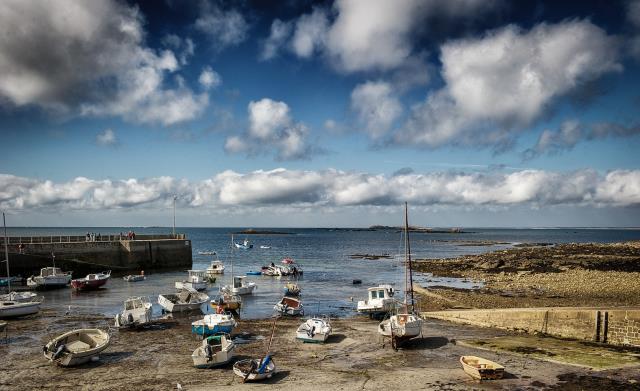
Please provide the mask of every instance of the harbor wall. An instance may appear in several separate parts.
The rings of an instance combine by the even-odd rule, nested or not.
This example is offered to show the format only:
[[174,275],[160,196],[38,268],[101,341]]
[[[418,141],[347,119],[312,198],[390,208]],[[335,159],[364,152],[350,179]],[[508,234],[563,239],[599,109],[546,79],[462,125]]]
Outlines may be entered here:
[[118,235],[109,235],[101,236],[99,240],[88,241],[82,236],[10,237],[9,256],[12,275],[30,276],[39,273],[40,268],[52,265],[54,253],[56,266],[73,271],[75,276],[103,270],[111,270],[115,273],[133,271],[178,268],[189,268],[192,264],[192,253],[191,242],[185,235],[137,235],[135,240]]
[[530,333],[540,333],[563,338],[569,338],[621,345],[640,346],[640,308],[603,308],[513,308],[509,309],[488,309],[454,310],[427,312],[421,313],[424,317],[437,319],[483,327],[488,327],[519,331]]

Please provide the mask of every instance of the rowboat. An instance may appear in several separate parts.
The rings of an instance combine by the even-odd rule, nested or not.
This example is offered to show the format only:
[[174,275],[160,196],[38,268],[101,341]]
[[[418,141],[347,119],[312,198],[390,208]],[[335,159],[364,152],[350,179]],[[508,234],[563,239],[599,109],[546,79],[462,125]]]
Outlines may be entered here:
[[78,329],[63,334],[53,339],[46,344],[43,349],[44,355],[50,361],[65,367],[79,365],[91,361],[95,361],[99,358],[99,354],[109,346],[110,338],[108,333],[99,329]]
[[104,271],[106,272],[88,274],[86,277],[78,279],[71,280],[71,285],[74,289],[79,290],[93,290],[97,289],[106,284],[110,277],[112,271]]
[[248,359],[237,361],[233,366],[233,370],[235,374],[243,378],[243,381],[258,381],[272,377],[276,370],[275,364],[271,356],[267,355],[264,359]]
[[274,306],[274,310],[282,314],[283,315],[296,316],[300,315],[304,315],[304,309],[302,303],[299,299],[285,296]]
[[115,316],[115,326],[119,328],[131,328],[143,326],[150,323],[152,319],[152,305],[147,297],[131,297],[124,301],[124,307],[123,311]]
[[197,291],[190,288],[185,288],[177,294],[161,294],[158,298],[158,303],[166,312],[182,312],[195,310],[199,310],[201,305],[209,301],[209,296],[204,293],[197,292]]
[[203,319],[192,322],[192,333],[204,336],[208,336],[223,333],[230,334],[237,323],[230,313],[224,314],[211,314],[205,315]]
[[205,338],[202,342],[201,346],[195,349],[191,356],[195,367],[200,369],[211,368],[228,363],[234,356],[235,345],[226,335],[216,335]]
[[296,334],[296,339],[309,343],[324,343],[332,332],[332,328],[328,317],[324,316],[322,317],[317,317],[308,319],[298,327]]
[[460,356],[460,362],[465,372],[472,377],[479,380],[498,379],[502,378],[504,374],[504,366],[483,358],[475,356]]
[[135,282],[144,281],[146,278],[144,274],[144,271],[141,271],[141,274],[137,275],[128,275],[123,277],[123,280],[129,282]]

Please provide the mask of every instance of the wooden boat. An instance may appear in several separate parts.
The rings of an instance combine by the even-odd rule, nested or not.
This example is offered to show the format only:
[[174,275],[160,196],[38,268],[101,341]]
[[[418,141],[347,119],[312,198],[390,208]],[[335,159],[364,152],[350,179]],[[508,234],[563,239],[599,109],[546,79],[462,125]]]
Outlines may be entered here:
[[63,334],[53,339],[46,344],[43,349],[45,357],[52,362],[65,367],[78,365],[97,360],[100,353],[108,347],[110,342],[110,338],[108,333],[99,329],[78,329]]
[[250,381],[260,381],[272,377],[276,370],[275,364],[271,356],[267,355],[264,359],[248,359],[237,361],[233,366],[233,370],[235,374],[243,378],[243,382]]
[[301,300],[291,297],[284,296],[274,307],[274,310],[282,314],[283,315],[296,316],[300,315],[304,315],[304,309]]
[[124,301],[123,307],[124,305],[123,311],[115,316],[115,326],[119,328],[133,328],[143,326],[152,322],[152,305],[147,297],[130,297]]
[[498,379],[503,378],[504,372],[504,366],[483,358],[475,356],[460,356],[460,362],[465,372],[472,377],[479,380]]
[[27,279],[27,285],[36,289],[41,289],[62,288],[67,286],[70,282],[72,278],[72,272],[63,272],[60,268],[54,267],[45,267],[40,270],[40,276],[33,276]]
[[175,288],[177,289],[190,288],[199,291],[206,290],[208,286],[209,279],[205,270],[188,270],[188,276],[186,280],[175,282]]
[[207,337],[203,340],[201,346],[195,349],[191,356],[193,361],[194,367],[202,369],[211,368],[225,364],[232,360],[234,356],[235,346],[234,342],[224,334]]
[[201,305],[209,301],[209,296],[204,293],[198,292],[190,288],[184,288],[177,294],[161,294],[158,298],[158,303],[166,312],[182,312],[195,310],[199,310]]
[[104,271],[106,272],[88,274],[85,278],[71,280],[71,285],[74,289],[79,290],[93,290],[98,289],[107,283],[111,275],[111,271]]
[[317,317],[308,319],[298,327],[296,334],[296,339],[309,343],[324,343],[332,332],[332,328],[328,317],[324,316],[322,317]]
[[226,311],[235,311],[239,310],[242,306],[242,300],[241,296],[237,295],[227,294],[223,293],[218,297],[211,301],[211,306],[216,308],[220,307],[221,310]]
[[230,313],[224,314],[211,314],[205,315],[203,319],[192,322],[192,333],[204,336],[208,336],[221,333],[230,334],[237,323]]

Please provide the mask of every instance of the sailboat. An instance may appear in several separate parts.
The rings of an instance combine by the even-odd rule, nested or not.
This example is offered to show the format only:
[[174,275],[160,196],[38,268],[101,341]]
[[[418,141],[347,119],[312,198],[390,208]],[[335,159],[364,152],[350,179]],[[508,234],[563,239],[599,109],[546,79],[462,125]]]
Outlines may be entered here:
[[[23,301],[13,300],[10,293],[8,298],[11,300],[4,300],[0,301],[0,318],[7,318],[16,317],[34,314],[39,312],[42,300],[35,297]],[[8,240],[6,226],[5,214],[3,212],[4,237],[5,257],[7,277],[8,287],[8,291],[11,292],[11,283],[8,250]]]
[[[409,237],[408,210],[407,204],[405,201],[405,223],[404,227],[405,235],[405,292],[404,303],[400,313],[395,314],[384,320],[379,324],[378,331],[383,337],[390,338],[392,347],[397,348],[398,344],[421,335],[422,331],[423,319],[418,316],[415,312],[415,304],[413,292],[412,266],[411,261],[411,253]],[[407,301],[410,294],[410,302]]]
[[[256,282],[250,282],[246,281],[246,276],[234,276],[234,268],[233,255],[231,258],[231,267],[232,285],[226,285],[220,288],[221,293],[231,296],[232,295],[243,295],[252,294],[257,287]],[[236,243],[233,240],[233,235],[232,237],[232,242],[235,246]]]

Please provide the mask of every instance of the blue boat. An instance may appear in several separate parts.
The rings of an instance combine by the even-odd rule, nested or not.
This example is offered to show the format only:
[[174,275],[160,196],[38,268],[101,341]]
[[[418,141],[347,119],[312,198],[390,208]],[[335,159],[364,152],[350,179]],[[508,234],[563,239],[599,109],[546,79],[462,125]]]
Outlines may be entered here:
[[260,275],[263,273],[260,271],[250,271],[245,274],[249,275]]
[[210,315],[205,315],[203,319],[196,321],[192,323],[192,333],[204,336],[209,336],[222,333],[229,334],[231,333],[233,329],[237,324],[232,315],[230,314],[208,314]]

